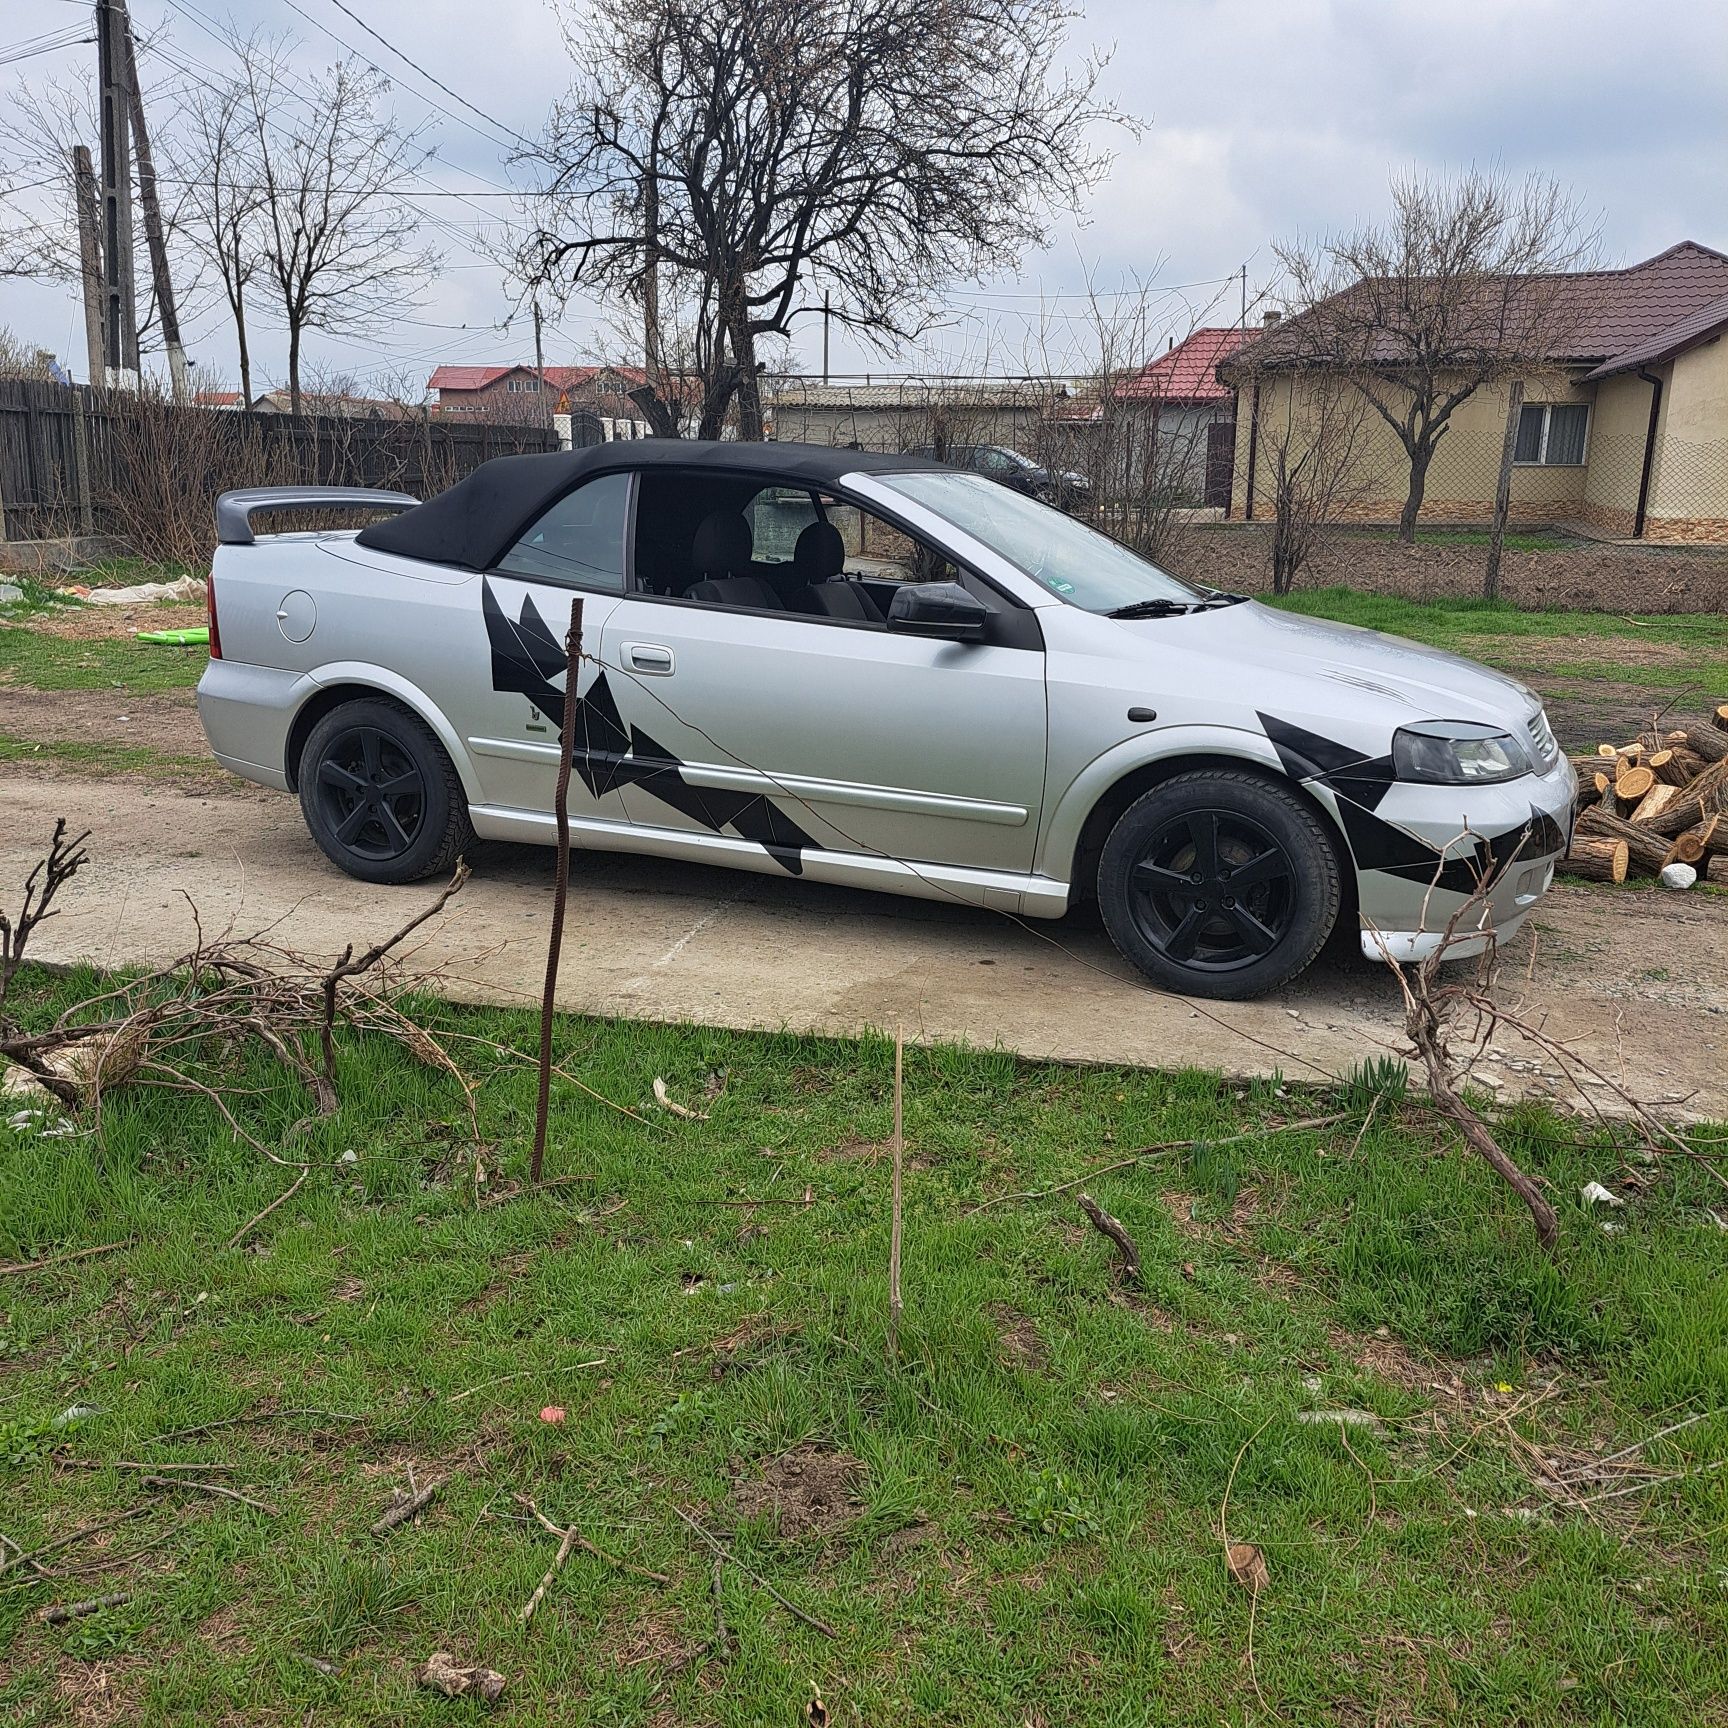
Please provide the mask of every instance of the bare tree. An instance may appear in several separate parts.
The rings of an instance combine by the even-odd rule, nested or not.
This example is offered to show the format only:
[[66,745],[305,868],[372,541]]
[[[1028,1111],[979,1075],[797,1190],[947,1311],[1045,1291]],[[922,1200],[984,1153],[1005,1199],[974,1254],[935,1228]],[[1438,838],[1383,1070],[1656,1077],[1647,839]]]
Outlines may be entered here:
[[1079,397],[1068,403],[1055,398],[1041,428],[1038,456],[1047,468],[1084,474],[1093,518],[1098,525],[1154,562],[1177,563],[1190,512],[1204,501],[1207,435],[1214,413],[1175,391],[1171,376],[1158,360],[1194,337],[1218,303],[1218,296],[1196,303],[1147,279],[1132,279],[1117,291],[1103,292],[1089,279],[1087,304],[1078,316],[1068,320],[1055,354],[1041,334],[1043,370],[1055,376],[1065,371],[1084,380]]
[[1431,464],[1457,410],[1481,389],[1547,360],[1562,346],[1577,305],[1564,279],[1593,259],[1597,239],[1574,198],[1551,179],[1537,175],[1515,184],[1497,172],[1472,171],[1449,181],[1410,175],[1393,181],[1390,219],[1309,245],[1293,244],[1277,249],[1291,283],[1290,304],[1298,314],[1262,344],[1272,354],[1341,371],[1396,437],[1408,460],[1408,490],[1399,521],[1399,539],[1412,543]]
[[1317,369],[1279,377],[1271,387],[1248,392],[1257,418],[1254,440],[1258,464],[1269,483],[1273,508],[1270,550],[1273,593],[1289,593],[1308,564],[1325,529],[1363,497],[1373,477],[1369,453],[1370,412],[1360,393],[1334,371]]
[[278,47],[260,38],[235,39],[233,46],[248,71],[241,78],[192,84],[185,90],[182,123],[168,147],[184,191],[179,218],[186,241],[211,268],[219,282],[235,330],[242,401],[249,406],[254,398],[246,297],[263,259],[265,200],[257,109],[274,110],[282,72]]
[[940,284],[1005,264],[1044,240],[1051,211],[1076,208],[1109,161],[1090,139],[1094,122],[1115,116],[1097,97],[1098,63],[1065,74],[1057,66],[1072,9],[1062,0],[760,0],[746,8],[693,0],[593,0],[568,12],[567,32],[579,79],[552,113],[538,157],[547,174],[547,194],[518,252],[523,280],[566,293],[580,284],[663,303],[668,285],[686,290],[702,397],[699,431],[716,436],[735,397],[740,436],[763,435],[756,345],[829,297],[833,318],[882,344],[918,333]]
[[379,74],[339,63],[319,80],[304,80],[290,102],[272,60],[255,54],[243,64],[248,150],[260,202],[256,217],[262,266],[288,334],[288,381],[292,413],[301,412],[302,349],[306,331],[363,335],[413,306],[435,256],[415,245],[421,215],[410,200],[411,183],[429,153],[378,110],[389,84]]

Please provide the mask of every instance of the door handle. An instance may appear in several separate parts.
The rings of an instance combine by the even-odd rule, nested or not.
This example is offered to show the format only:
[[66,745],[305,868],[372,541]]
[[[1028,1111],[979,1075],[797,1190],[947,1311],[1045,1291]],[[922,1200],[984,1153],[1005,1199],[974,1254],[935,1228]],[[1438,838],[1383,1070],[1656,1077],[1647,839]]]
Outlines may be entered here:
[[627,664],[634,670],[651,675],[670,675],[674,670],[674,656],[672,650],[664,645],[645,643],[630,643],[625,645],[624,652]]

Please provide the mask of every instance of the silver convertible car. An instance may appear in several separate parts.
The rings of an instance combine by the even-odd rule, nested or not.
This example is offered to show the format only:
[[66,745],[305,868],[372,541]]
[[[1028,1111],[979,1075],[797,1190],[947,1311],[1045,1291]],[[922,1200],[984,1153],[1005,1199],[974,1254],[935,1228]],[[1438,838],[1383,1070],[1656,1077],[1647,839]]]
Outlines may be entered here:
[[[549,843],[561,729],[572,728],[571,822],[577,845],[712,863],[1054,918],[1091,895],[1120,951],[1160,987],[1207,997],[1248,997],[1307,968],[1342,921],[1372,954],[1464,953],[1516,928],[1548,887],[1570,823],[1575,778],[1530,690],[1481,666],[1405,641],[1295,616],[1181,581],[1053,507],[934,461],[811,447],[652,440],[492,461],[433,499],[334,489],[263,489],[222,496],[211,586],[211,658],[197,697],[215,755],[237,775],[298,794],[311,835],[339,868],[371,882],[405,882],[447,869],[474,837]],[[312,506],[372,512],[360,531],[254,534],[255,514]],[[567,691],[564,646],[573,595],[584,596],[581,675]]]

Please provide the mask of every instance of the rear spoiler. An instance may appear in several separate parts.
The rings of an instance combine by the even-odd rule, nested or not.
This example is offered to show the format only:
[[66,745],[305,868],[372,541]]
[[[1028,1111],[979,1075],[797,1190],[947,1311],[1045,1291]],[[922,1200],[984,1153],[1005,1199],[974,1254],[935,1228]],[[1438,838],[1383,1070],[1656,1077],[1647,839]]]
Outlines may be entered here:
[[393,516],[417,505],[421,500],[405,493],[356,487],[322,486],[276,486],[231,491],[221,494],[214,503],[218,542],[227,545],[243,545],[255,542],[251,521],[253,512],[304,509],[349,509]]

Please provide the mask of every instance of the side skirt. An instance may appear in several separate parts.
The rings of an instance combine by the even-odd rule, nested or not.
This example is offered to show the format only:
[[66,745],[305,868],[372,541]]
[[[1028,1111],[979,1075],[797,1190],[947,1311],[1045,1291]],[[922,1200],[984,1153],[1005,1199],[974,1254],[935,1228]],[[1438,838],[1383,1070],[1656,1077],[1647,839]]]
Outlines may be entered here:
[[[801,852],[804,879],[937,901],[948,901],[1041,918],[1059,918],[1068,910],[1070,885],[1045,876],[904,862],[896,859],[807,848]],[[572,815],[570,822],[573,846],[594,850],[641,854],[784,876],[784,870],[760,844],[730,837],[654,828]],[[485,838],[546,845],[556,843],[556,825],[552,814],[478,804],[469,810],[476,833]]]

